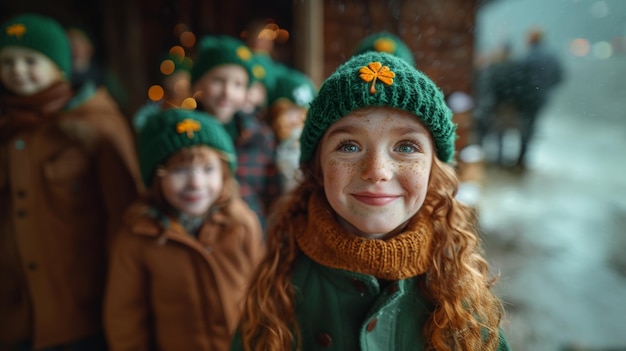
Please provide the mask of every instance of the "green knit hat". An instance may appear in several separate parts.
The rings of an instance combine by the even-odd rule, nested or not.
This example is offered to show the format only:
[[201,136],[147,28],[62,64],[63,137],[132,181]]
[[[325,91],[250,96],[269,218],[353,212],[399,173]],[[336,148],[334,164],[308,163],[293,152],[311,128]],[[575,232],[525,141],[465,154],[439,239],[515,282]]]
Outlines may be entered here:
[[191,83],[196,82],[201,76],[215,67],[226,64],[234,64],[239,65],[245,69],[249,78],[249,84],[251,84],[254,78],[252,70],[253,62],[253,55],[250,49],[241,41],[233,37],[221,35],[223,36],[207,36],[200,40],[197,57],[194,63],[191,72]]
[[277,64],[273,60],[267,53],[255,52],[252,59],[252,80],[260,82],[266,87],[267,91],[273,90],[276,84],[276,78]]
[[179,150],[196,145],[205,145],[222,152],[228,157],[230,172],[234,174],[237,164],[235,149],[232,140],[223,127],[216,118],[203,112],[193,110],[177,109],[166,109],[148,117],[148,121],[141,131],[138,138],[138,147],[139,163],[144,184],[149,187],[152,182],[156,168]]
[[353,57],[339,67],[323,84],[317,96],[310,105],[301,139],[301,151],[300,162],[305,163],[313,157],[319,141],[330,125],[351,112],[369,106],[384,106],[407,111],[417,116],[432,133],[438,158],[447,163],[453,158],[456,135],[456,125],[451,121],[452,113],[446,104],[442,92],[428,77],[404,60],[390,54],[377,52],[368,52]]
[[269,103],[270,106],[281,98],[287,99],[298,106],[307,108],[317,93],[317,89],[309,77],[300,71],[287,67],[282,67],[278,72],[275,89],[269,93]]
[[382,52],[386,52],[403,59],[413,66],[415,66],[415,60],[411,49],[398,37],[390,33],[384,31],[382,32],[376,33],[366,37],[358,44],[353,54],[356,55],[371,51]]
[[3,23],[0,29],[0,49],[9,46],[17,46],[35,50],[43,54],[49,58],[69,77],[72,67],[71,49],[69,40],[63,27],[54,19],[40,15],[27,13],[14,17]]

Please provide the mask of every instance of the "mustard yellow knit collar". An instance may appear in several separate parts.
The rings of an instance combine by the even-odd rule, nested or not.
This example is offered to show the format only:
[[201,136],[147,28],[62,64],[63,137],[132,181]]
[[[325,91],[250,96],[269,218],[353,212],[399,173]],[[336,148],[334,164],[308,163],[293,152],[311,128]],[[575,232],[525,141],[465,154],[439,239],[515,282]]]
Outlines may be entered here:
[[371,239],[362,238],[349,233],[334,219],[332,211],[321,195],[312,195],[309,201],[308,210],[308,222],[305,230],[296,233],[296,241],[301,250],[313,260],[320,264],[334,268],[368,274],[380,279],[393,280],[410,278],[424,273],[428,270],[431,261],[432,223],[421,216],[416,216],[410,220],[405,231],[387,240]]

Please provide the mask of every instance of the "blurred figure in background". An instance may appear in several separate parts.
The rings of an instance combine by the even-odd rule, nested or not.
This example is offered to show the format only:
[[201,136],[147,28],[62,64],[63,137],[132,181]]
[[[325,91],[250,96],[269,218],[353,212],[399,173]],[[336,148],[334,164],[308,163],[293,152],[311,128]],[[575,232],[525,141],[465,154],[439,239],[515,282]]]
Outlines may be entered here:
[[415,59],[412,50],[397,36],[385,31],[381,31],[370,35],[364,38],[359,42],[354,50],[353,55],[356,55],[371,51],[378,52],[385,52],[403,59],[411,65],[415,67]]
[[129,103],[128,93],[121,82],[114,73],[107,69],[103,62],[99,60],[96,55],[96,49],[93,38],[86,29],[78,26],[69,26],[65,30],[70,41],[70,45],[72,52],[72,71],[70,76],[70,80],[73,86],[78,86],[87,83],[94,84],[98,87],[104,86],[119,106],[123,108],[127,107]]
[[66,28],[66,32],[69,39],[72,52],[72,68],[71,81],[73,85],[81,84],[87,81],[91,81],[98,86],[104,85],[105,81],[104,76],[104,70],[101,62],[95,58],[95,48],[92,40],[85,30],[75,26]]
[[227,351],[241,312],[241,302],[249,281],[264,251],[263,238],[258,218],[240,198],[234,174],[237,165],[234,146],[230,137],[216,119],[202,112],[178,109],[169,109],[152,115],[138,137],[139,160],[144,181],[149,190],[146,197],[137,201],[128,211],[125,224],[113,248],[106,293],[105,314],[106,335],[112,351],[149,350],[174,351]]
[[245,114],[238,114],[245,106],[249,88],[256,79],[253,72],[254,61],[252,51],[241,40],[227,36],[205,36],[199,43],[199,51],[191,72],[192,91],[200,109],[216,117],[225,127],[235,144],[238,163],[236,177],[240,185],[241,194],[252,210],[256,212],[263,226],[272,204],[280,193],[280,178],[275,165],[276,149],[275,138],[269,126],[256,117]]
[[90,351],[105,350],[101,319],[102,303],[108,249],[122,221],[123,213],[142,189],[130,127],[107,91],[88,83],[73,88],[69,80],[72,62],[69,41],[63,28],[54,19],[34,14],[21,14],[0,25],[0,278],[0,346],[13,350],[57,350]]
[[526,166],[526,153],[535,133],[536,121],[546,104],[550,99],[554,90],[563,80],[563,69],[561,63],[554,54],[548,51],[544,44],[545,38],[545,34],[543,30],[539,28],[533,28],[528,32],[527,39],[528,51],[526,55],[522,60],[524,72],[524,83],[522,92],[523,98],[520,123],[521,139],[520,151],[515,166],[518,170],[524,170]]
[[295,187],[299,181],[300,137],[310,103],[316,95],[317,90],[310,78],[301,72],[283,65],[278,74],[276,88],[272,93],[268,113],[268,121],[277,139],[276,163],[281,177],[281,189],[283,193],[289,191]]
[[489,135],[493,135],[496,140],[496,155],[493,161],[496,165],[508,167],[512,163],[504,157],[504,141],[505,133],[511,129],[519,130],[521,123],[520,115],[524,102],[524,88],[527,84],[523,63],[512,58],[512,46],[507,41],[495,54],[491,62],[480,74],[478,86],[479,104],[476,115],[476,123],[477,145],[484,146],[485,138]]
[[[253,53],[252,71],[252,81],[248,89],[243,107],[237,113],[238,115],[243,114],[253,115],[260,120],[265,120],[268,105],[268,101],[271,93],[275,88],[277,71],[281,65],[273,61],[271,57],[266,53],[262,52]],[[237,117],[242,118],[242,116],[235,116]]]

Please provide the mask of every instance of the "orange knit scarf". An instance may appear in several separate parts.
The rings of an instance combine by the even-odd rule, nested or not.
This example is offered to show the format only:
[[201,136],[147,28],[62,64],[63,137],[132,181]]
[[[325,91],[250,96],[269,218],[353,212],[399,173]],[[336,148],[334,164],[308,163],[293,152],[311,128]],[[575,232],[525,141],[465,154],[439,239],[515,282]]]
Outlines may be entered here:
[[388,240],[370,239],[359,237],[349,233],[336,221],[330,208],[321,195],[312,195],[309,201],[308,210],[308,222],[305,230],[296,233],[296,241],[301,250],[313,260],[320,264],[334,268],[352,271],[371,275],[379,279],[394,280],[410,278],[425,273],[431,265],[431,247],[433,228],[432,223],[421,216],[414,216],[408,223],[404,231]]

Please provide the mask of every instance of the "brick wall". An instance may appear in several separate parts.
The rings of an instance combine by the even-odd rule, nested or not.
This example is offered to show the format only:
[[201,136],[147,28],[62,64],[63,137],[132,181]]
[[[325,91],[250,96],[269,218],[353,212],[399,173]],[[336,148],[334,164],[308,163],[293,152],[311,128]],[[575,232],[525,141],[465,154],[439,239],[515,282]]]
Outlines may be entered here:
[[392,33],[403,39],[412,50],[418,67],[433,79],[443,90],[446,95],[456,91],[471,92],[475,15],[477,0],[324,0],[324,73],[327,77],[335,68],[349,57],[358,42],[365,36],[384,30]]

